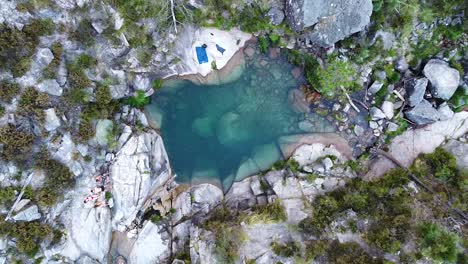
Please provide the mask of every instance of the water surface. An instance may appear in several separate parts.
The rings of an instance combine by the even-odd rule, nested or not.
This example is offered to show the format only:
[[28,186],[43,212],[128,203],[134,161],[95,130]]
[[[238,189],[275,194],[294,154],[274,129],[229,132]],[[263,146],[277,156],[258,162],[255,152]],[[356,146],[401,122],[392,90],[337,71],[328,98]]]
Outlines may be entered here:
[[334,130],[317,115],[300,111],[291,102],[296,94],[301,81],[293,77],[291,73],[292,67],[282,58],[272,60],[257,52],[255,56],[247,59],[243,72],[237,80],[217,85],[198,85],[188,81],[167,82],[162,89],[153,95],[152,102],[146,109],[152,119],[160,127],[170,161],[179,182],[220,180],[224,187],[228,188],[233,182],[267,169],[276,161],[283,158],[278,142],[279,137],[308,132],[329,132]]

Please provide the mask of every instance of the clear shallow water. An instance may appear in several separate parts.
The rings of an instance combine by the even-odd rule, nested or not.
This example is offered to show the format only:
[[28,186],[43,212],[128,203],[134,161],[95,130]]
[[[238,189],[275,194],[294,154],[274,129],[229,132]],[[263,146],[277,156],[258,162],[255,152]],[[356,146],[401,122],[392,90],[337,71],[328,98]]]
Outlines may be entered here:
[[274,162],[283,158],[277,139],[283,136],[315,132],[331,132],[333,128],[316,115],[299,111],[292,104],[293,92],[300,84],[291,74],[292,67],[283,59],[271,60],[258,54],[247,60],[244,71],[237,80],[219,85],[197,85],[189,81],[169,82],[153,96],[152,102],[146,109],[151,119],[160,127],[170,161],[179,182],[220,180],[225,189],[229,188],[234,180],[240,180],[248,176],[269,168]]

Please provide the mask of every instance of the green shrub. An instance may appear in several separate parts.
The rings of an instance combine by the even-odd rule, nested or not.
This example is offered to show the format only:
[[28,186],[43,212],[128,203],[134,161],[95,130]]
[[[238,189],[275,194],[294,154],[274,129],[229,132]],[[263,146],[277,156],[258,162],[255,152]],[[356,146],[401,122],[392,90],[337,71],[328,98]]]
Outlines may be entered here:
[[320,256],[324,256],[327,251],[328,245],[328,241],[324,240],[317,240],[315,241],[310,241],[306,243],[305,252],[305,256],[307,260],[313,260]]
[[30,24],[24,26],[22,31],[9,27],[4,24],[0,24],[0,69],[7,70],[11,70],[14,76],[17,77],[23,76],[29,68],[31,56],[34,54],[37,44],[38,45],[40,36],[52,33],[54,29],[53,23],[49,20],[32,19]]
[[452,154],[441,147],[437,147],[433,153],[421,154],[415,162],[415,163],[412,167],[413,172],[417,175],[421,177],[427,177],[429,173],[435,177],[443,182],[449,183],[454,186],[458,186],[459,180],[457,176],[458,172],[456,158]]
[[165,80],[160,79],[156,79],[152,82],[152,86],[154,90],[158,90],[162,88],[164,81]]
[[284,244],[280,244],[274,241],[270,245],[271,248],[274,253],[279,256],[288,257],[292,257],[298,255],[300,252],[300,247],[295,241],[291,241],[287,242]]
[[3,150],[1,154],[3,159],[21,162],[27,159],[31,153],[34,137],[33,135],[19,130],[15,127],[11,125],[6,125],[8,126],[0,127],[0,143],[3,144]]
[[87,77],[84,72],[82,68],[75,62],[76,63],[71,63],[67,65],[68,75],[68,81],[69,81],[72,88],[74,88],[83,89],[88,87],[91,86],[91,82]]
[[105,198],[107,201],[111,199],[112,197],[112,193],[107,191],[105,193]]
[[51,62],[44,70],[43,76],[47,79],[52,79],[56,78],[56,73],[59,66],[61,62],[61,58],[63,53],[63,47],[61,43],[56,42],[51,46],[51,50],[54,56],[54,57]]
[[458,242],[458,237],[454,234],[435,224],[431,223],[424,223],[419,228],[419,234],[420,240],[419,244],[421,248],[423,255],[432,259],[436,261],[452,263],[455,263],[457,259],[458,250],[457,246]]
[[353,90],[355,86],[356,71],[354,67],[348,62],[337,59],[331,58],[326,67],[322,68],[314,59],[310,59],[306,61],[305,66],[305,72],[306,78],[310,85],[315,89],[321,93],[324,97],[328,98],[332,98],[337,92],[340,93],[342,91],[338,88],[341,86],[347,90]]
[[139,90],[137,91],[136,91],[135,95],[126,99],[125,102],[126,104],[136,108],[141,108],[150,103],[150,97],[148,97],[146,96],[144,91]]
[[355,242],[341,243],[335,240],[331,244],[328,250],[327,249],[328,255],[327,253],[329,263],[344,264],[384,264],[383,260],[379,258],[375,258],[371,256],[367,253]]
[[0,100],[1,100],[7,103],[10,103],[13,98],[19,93],[20,89],[19,85],[15,83],[11,83],[7,81],[0,81]]
[[5,113],[5,109],[1,104],[0,107],[0,119]]
[[45,118],[44,108],[45,110],[49,105],[50,100],[49,95],[45,93],[39,92],[32,87],[28,87],[23,93],[20,98],[17,113],[23,116],[35,118],[38,121],[43,121]]
[[108,105],[112,100],[112,98],[109,87],[106,85],[104,85],[100,84],[102,85],[98,85],[96,89],[96,103],[99,105]]
[[268,46],[269,46],[267,38],[264,36],[260,36],[258,39],[259,46],[260,50],[262,53],[266,53],[268,50]]
[[81,142],[85,142],[91,139],[95,136],[95,129],[91,121],[83,120],[82,121],[79,126],[78,135],[79,139]]
[[273,46],[278,46],[280,43],[280,36],[276,34],[275,34],[271,33],[273,34],[269,34],[269,39],[270,41]]
[[80,68],[89,68],[93,67],[97,65],[97,59],[87,54],[81,54],[76,60],[75,62],[77,67]]
[[258,222],[262,223],[275,222],[282,222],[286,221],[287,217],[284,207],[279,199],[276,199],[275,201],[267,204],[263,206],[257,206],[252,208],[253,214],[247,217],[247,222],[252,223]]
[[54,159],[50,158],[49,153],[43,152],[38,154],[35,160],[35,166],[40,169],[44,170],[45,174],[46,174],[45,185],[47,188],[51,188],[56,189],[62,191],[67,188],[73,187],[75,181],[74,176],[71,172],[67,166]]
[[29,222],[24,222],[12,223],[4,221],[5,216],[1,214],[0,219],[0,236],[14,238],[16,241],[16,247],[19,252],[25,254],[31,258],[35,256],[38,251],[40,242],[46,238],[52,236],[53,230],[49,225],[45,224],[41,224],[37,221]]
[[83,19],[79,24],[76,30],[72,32],[69,33],[71,39],[86,46],[90,46],[94,44],[94,38],[97,34],[92,25],[90,20],[88,19]]
[[4,205],[7,203],[12,203],[16,197],[15,190],[13,187],[0,187],[0,204]]
[[238,250],[240,246],[243,239],[243,233],[241,228],[235,227],[231,227],[225,226],[218,230],[215,234],[216,236],[215,251],[220,262],[221,263],[235,263],[239,256]]

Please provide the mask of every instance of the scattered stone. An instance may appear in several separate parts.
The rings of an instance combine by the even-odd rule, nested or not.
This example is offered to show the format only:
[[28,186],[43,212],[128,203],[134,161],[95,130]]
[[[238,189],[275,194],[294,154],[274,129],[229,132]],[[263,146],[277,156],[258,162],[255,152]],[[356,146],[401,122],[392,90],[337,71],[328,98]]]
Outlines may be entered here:
[[325,171],[328,171],[326,172],[330,171],[330,170],[333,166],[333,161],[328,157],[326,157],[326,158],[322,160],[322,163],[325,169]]
[[377,122],[373,121],[369,121],[369,127],[372,129],[377,129],[379,126]]
[[376,71],[375,73],[375,77],[380,81],[385,81],[387,77],[386,72],[384,71]]
[[384,101],[381,107],[381,108],[387,119],[392,119],[394,115],[394,106],[392,102],[388,101]]
[[384,84],[381,82],[377,80],[368,88],[368,93],[372,94],[376,94],[383,86]]
[[399,126],[395,123],[391,122],[388,122],[387,126],[387,130],[388,132],[392,132],[397,131]]
[[423,125],[435,122],[435,121],[439,120],[440,116],[439,112],[434,108],[432,107],[431,103],[426,100],[422,100],[420,104],[417,105],[417,106],[410,110],[405,112],[406,115],[408,119],[409,119],[418,125]]
[[452,118],[454,114],[454,113],[447,103],[445,102],[444,101],[437,109],[438,113],[439,111],[440,116],[440,120],[447,120]]
[[282,23],[284,19],[285,16],[283,10],[279,9],[281,8],[273,7],[268,11],[267,16],[270,17],[270,23],[274,25],[278,25]]
[[423,74],[428,78],[431,84],[430,88],[433,96],[444,100],[449,100],[456,90],[459,84],[460,78],[460,74],[457,69],[452,68],[444,61],[437,59],[431,59],[426,65],[423,70]]
[[40,83],[36,86],[38,91],[47,93],[51,95],[57,96],[61,96],[63,91],[63,90],[60,86],[56,80],[51,79],[49,80],[45,80]]
[[44,128],[48,131],[52,131],[59,127],[60,125],[60,120],[57,116],[54,108],[49,108],[51,109],[44,110],[45,114]]
[[395,67],[398,71],[402,73],[406,72],[409,68],[409,66],[407,62],[405,57],[403,56],[399,58],[396,63],[396,67]]
[[468,168],[468,154],[467,156],[468,150],[468,144],[465,143],[460,141],[454,140],[453,139],[448,141],[448,142],[443,148],[452,153],[455,157],[457,161],[457,166],[458,168],[463,170]]
[[97,143],[101,146],[104,146],[108,144],[108,134],[112,128],[113,124],[112,120],[104,119],[102,120],[98,120],[96,127],[95,139]]
[[405,82],[404,86],[406,91],[406,98],[407,96],[409,106],[413,107],[420,103],[423,99],[424,94],[428,83],[428,79],[426,78],[422,78],[418,79],[416,78],[412,78]]
[[356,125],[355,124],[354,130],[354,134],[355,132],[356,136],[360,137],[364,134],[365,130],[362,126]]
[[16,221],[24,221],[28,222],[40,219],[41,217],[41,215],[38,210],[38,206],[37,205],[33,205],[29,207],[15,215],[13,218]]
[[16,205],[13,209],[13,212],[17,212],[23,209],[30,201],[29,199],[21,199]]
[[376,107],[371,107],[370,111],[370,115],[373,121],[374,120],[378,120],[386,118],[386,116],[384,112],[380,109]]
[[36,62],[41,69],[45,67],[50,64],[51,61],[53,60],[54,56],[50,49],[48,48],[42,48],[44,49],[39,49],[36,56]]
[[265,192],[262,189],[260,181],[258,177],[252,177],[251,179],[250,186],[253,193],[256,196],[263,194]]

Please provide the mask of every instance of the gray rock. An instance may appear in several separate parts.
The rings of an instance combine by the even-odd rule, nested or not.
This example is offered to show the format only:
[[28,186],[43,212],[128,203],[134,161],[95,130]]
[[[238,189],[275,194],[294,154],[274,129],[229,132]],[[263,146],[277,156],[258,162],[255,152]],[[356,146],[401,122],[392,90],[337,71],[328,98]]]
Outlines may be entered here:
[[354,33],[360,31],[370,22],[370,18],[373,8],[371,0],[350,0],[346,1],[332,0],[288,0],[286,3],[286,16],[289,24],[294,31],[301,31],[305,28],[315,25],[311,32],[307,35],[312,42],[325,47],[330,46],[337,42]]
[[354,134],[355,132],[356,136],[361,137],[364,133],[365,131],[363,127],[358,125],[357,124],[354,128]]
[[388,132],[392,132],[397,131],[398,127],[399,127],[396,123],[390,122],[387,125],[387,130]]
[[386,116],[384,112],[380,109],[376,107],[371,107],[370,112],[369,112],[372,119],[373,120],[378,120],[386,118]]
[[388,101],[384,101],[381,107],[381,108],[387,119],[392,119],[394,115],[394,104],[392,102]]
[[[136,214],[150,195],[156,195],[163,196],[164,185],[172,175],[167,155],[161,137],[154,132],[148,132],[143,134],[131,136],[121,148],[110,168],[113,182],[112,194],[114,199],[114,212],[113,223],[120,231],[132,222]],[[160,190],[161,192],[154,190]]]
[[17,212],[23,209],[30,201],[29,199],[21,199],[16,205],[13,209],[14,212]]
[[423,70],[423,74],[428,78],[431,84],[431,91],[433,96],[441,99],[446,100],[450,99],[455,92],[459,84],[460,79],[460,75],[457,69],[449,67],[448,63],[444,61],[437,59],[431,59],[425,66]]
[[454,113],[450,107],[446,102],[443,102],[437,109],[438,113],[439,111],[440,116],[440,120],[447,120],[452,118],[454,114]]
[[443,148],[452,153],[455,157],[457,161],[457,167],[461,169],[468,169],[468,144],[453,139],[448,141],[448,142]]
[[368,92],[371,94],[375,94],[382,88],[384,84],[381,82],[377,80],[368,88]]
[[13,218],[16,221],[25,221],[27,222],[36,220],[41,218],[41,215],[38,210],[38,206],[37,205],[33,205],[29,207],[15,215]]
[[406,91],[406,96],[408,100],[409,106],[413,107],[420,103],[423,99],[424,94],[428,83],[428,79],[426,78],[422,78],[418,79],[416,78],[412,78],[405,82],[404,86]]
[[144,226],[139,235],[132,248],[128,258],[129,263],[161,263],[163,257],[167,254],[169,250],[167,242],[164,242],[158,227],[149,220],[148,223]]
[[432,107],[431,103],[426,100],[422,100],[417,106],[410,110],[405,112],[406,117],[418,125],[423,125],[435,122],[435,121],[439,120],[440,116],[439,112],[434,108]]
[[110,120],[104,119],[102,120],[98,120],[96,127],[95,139],[97,143],[101,146],[104,146],[108,144],[108,138],[107,136],[110,131],[111,131],[113,124],[114,123]]
[[204,7],[204,0],[189,0],[188,3],[191,7],[200,9]]
[[399,58],[396,63],[396,67],[395,68],[402,73],[406,72],[409,68],[409,66],[407,62],[405,57],[403,56]]
[[325,171],[330,171],[330,170],[333,166],[333,161],[328,157],[324,159],[323,158],[322,163],[325,169]]
[[51,95],[60,96],[62,95],[63,90],[57,82],[56,80],[51,79],[49,80],[45,80],[40,83],[36,86],[38,91],[47,93]]
[[43,68],[50,64],[51,61],[53,60],[54,56],[50,49],[46,48],[41,48],[43,49],[39,49],[36,55],[36,62],[40,68]]
[[283,10],[279,9],[281,8],[274,7],[270,9],[267,14],[270,18],[270,23],[274,25],[278,25],[282,23],[284,19],[285,16]]
[[57,116],[54,108],[49,108],[51,109],[44,110],[45,114],[45,118],[44,127],[47,131],[52,131],[59,127],[60,125],[60,120]]
[[377,129],[379,126],[377,122],[373,121],[369,121],[369,127],[372,129]]

